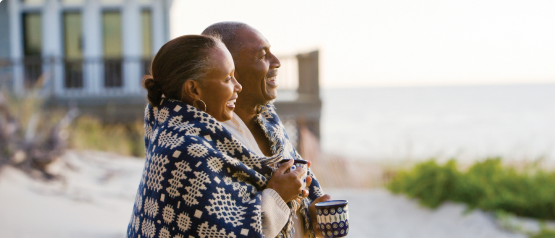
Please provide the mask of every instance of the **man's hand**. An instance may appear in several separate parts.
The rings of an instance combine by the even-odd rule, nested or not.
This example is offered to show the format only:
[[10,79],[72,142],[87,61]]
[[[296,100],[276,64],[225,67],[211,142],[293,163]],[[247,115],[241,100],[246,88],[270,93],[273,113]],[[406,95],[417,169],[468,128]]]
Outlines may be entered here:
[[311,204],[309,208],[309,212],[312,223],[316,237],[322,237],[321,232],[318,225],[315,204],[326,201],[331,200],[331,196],[328,194],[326,194],[314,200]]
[[[307,171],[307,170],[301,167],[290,172],[286,173],[287,170],[291,168],[295,161],[291,159],[290,161],[284,163],[275,171],[270,179],[267,184],[266,188],[270,188],[276,191],[286,203],[299,197],[299,194],[303,193],[304,197],[305,192],[303,192],[302,183],[300,179]],[[308,192],[306,192],[307,196],[308,196]]]

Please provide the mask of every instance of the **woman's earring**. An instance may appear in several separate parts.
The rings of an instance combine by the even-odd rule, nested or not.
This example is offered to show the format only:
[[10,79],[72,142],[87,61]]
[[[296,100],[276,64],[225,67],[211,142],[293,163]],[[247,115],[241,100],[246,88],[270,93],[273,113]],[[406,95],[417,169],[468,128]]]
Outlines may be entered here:
[[198,99],[193,102],[193,106],[198,107],[196,108],[201,109],[194,104],[198,101],[202,102],[202,103],[204,106],[204,110],[202,110],[206,112],[207,107],[204,101],[200,99]]

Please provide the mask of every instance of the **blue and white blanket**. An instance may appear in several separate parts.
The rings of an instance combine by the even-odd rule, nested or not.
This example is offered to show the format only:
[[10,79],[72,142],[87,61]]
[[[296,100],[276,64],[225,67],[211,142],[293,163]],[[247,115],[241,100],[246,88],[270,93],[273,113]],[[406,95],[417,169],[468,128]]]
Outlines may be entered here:
[[[208,114],[180,101],[164,99],[157,107],[147,106],[145,110],[145,138],[146,160],[127,233],[129,237],[187,238],[192,237],[263,237],[262,230],[261,193],[272,173],[273,164],[283,159],[300,158],[290,142],[272,104],[261,106],[257,119],[271,142],[272,157],[261,157],[248,150],[225,129],[221,124]],[[312,226],[308,215],[308,204],[324,193],[310,170],[309,175],[313,177],[309,197],[302,201],[301,206],[305,228],[310,232],[310,237],[314,237]],[[294,231],[291,216],[288,223],[278,237],[291,237]]]

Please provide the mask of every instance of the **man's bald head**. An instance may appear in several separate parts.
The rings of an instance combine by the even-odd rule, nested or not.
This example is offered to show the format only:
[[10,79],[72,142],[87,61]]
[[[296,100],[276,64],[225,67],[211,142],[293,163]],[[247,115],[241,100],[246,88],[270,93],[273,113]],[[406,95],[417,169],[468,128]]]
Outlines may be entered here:
[[226,46],[232,55],[236,56],[243,44],[241,40],[236,36],[236,32],[241,29],[246,28],[251,28],[250,26],[244,23],[240,22],[220,22],[211,25],[205,29],[202,33],[202,35],[213,35],[211,36],[218,35],[221,39],[221,40]]
[[236,112],[243,111],[255,112],[258,105],[266,103],[276,98],[277,93],[276,91],[277,85],[276,78],[278,73],[278,69],[281,65],[279,59],[272,54],[268,40],[257,30],[244,23],[238,22],[219,22],[208,27],[201,33],[204,35],[218,35],[221,40],[226,46],[232,55],[235,66],[234,76],[243,87],[239,97],[236,102]]

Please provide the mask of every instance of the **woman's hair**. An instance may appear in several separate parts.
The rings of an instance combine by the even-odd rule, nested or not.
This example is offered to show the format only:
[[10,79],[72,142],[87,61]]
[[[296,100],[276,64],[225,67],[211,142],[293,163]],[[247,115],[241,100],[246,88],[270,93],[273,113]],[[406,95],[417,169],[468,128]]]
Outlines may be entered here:
[[153,60],[150,69],[150,75],[146,75],[143,79],[143,87],[148,91],[147,98],[151,105],[155,107],[159,105],[163,94],[166,98],[178,100],[182,100],[182,89],[184,82],[190,79],[201,82],[206,74],[213,66],[209,56],[211,50],[217,46],[220,41],[217,36],[191,35],[184,35],[169,41],[160,48]]

